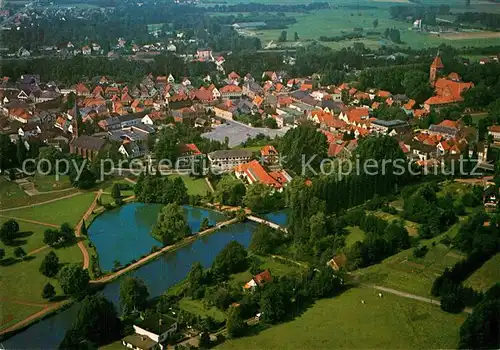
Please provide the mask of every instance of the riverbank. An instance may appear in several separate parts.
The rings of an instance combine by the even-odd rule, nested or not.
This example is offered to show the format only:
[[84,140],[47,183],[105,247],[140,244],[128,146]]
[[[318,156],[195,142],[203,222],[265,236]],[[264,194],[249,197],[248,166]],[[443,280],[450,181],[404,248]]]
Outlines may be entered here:
[[238,222],[240,220],[238,218],[234,218],[227,221],[217,224],[216,226],[195,234],[186,238],[179,242],[165,247],[156,252],[154,252],[139,260],[113,273],[94,280],[91,280],[90,283],[97,284],[107,283],[117,278],[126,273],[134,270],[149,262],[165,253],[174,251],[187,245],[192,243],[197,240],[218,230],[224,227]]

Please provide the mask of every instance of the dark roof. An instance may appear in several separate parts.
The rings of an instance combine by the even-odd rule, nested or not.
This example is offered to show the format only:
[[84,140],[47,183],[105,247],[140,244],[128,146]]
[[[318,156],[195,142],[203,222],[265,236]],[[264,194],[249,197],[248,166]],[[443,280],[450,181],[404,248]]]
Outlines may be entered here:
[[148,337],[137,334],[133,334],[133,335],[126,336],[123,340],[125,343],[133,345],[135,348],[144,349],[152,349],[156,344],[157,343]]
[[430,131],[440,133],[448,134],[453,136],[457,134],[458,130],[455,128],[437,125],[432,124],[429,128]]
[[140,317],[135,323],[135,325],[143,329],[159,335],[164,333],[169,330],[171,326],[178,321],[168,316],[162,315],[153,314],[142,319]]
[[300,100],[309,95],[309,93],[304,91],[295,91],[290,94],[291,97],[296,99]]
[[337,111],[340,112],[343,107],[344,109],[345,105],[340,101],[326,100],[322,100],[320,106],[322,108],[328,108],[331,110]]
[[378,119],[372,122],[372,124],[373,124],[389,128],[394,128],[394,127],[407,125],[408,124],[404,121],[396,119],[397,120],[390,120],[388,121],[384,120]]
[[86,149],[95,150],[99,150],[103,148],[107,140],[103,139],[85,135],[83,135],[72,141],[72,145],[75,147]]
[[141,112],[123,115],[116,117],[118,118],[120,122],[124,122],[139,119],[141,119],[148,113],[145,111]]
[[239,158],[246,157],[250,158],[253,154],[253,152],[249,150],[239,149],[235,149],[233,150],[221,150],[215,151],[209,154],[211,159],[230,158]]

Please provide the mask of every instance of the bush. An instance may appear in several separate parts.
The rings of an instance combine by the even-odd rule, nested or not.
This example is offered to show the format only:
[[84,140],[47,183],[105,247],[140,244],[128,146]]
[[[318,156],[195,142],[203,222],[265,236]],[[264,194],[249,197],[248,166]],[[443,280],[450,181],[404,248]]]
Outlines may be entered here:
[[425,244],[424,246],[419,246],[415,248],[414,248],[413,252],[413,256],[416,258],[420,258],[424,257],[427,253],[428,252],[428,248]]
[[398,213],[397,209],[389,205],[385,205],[387,206],[384,206],[380,209],[384,212],[394,215],[398,214]]
[[449,294],[442,297],[441,304],[441,309],[444,311],[451,313],[460,313],[465,307],[464,303],[463,302],[457,295],[453,294]]

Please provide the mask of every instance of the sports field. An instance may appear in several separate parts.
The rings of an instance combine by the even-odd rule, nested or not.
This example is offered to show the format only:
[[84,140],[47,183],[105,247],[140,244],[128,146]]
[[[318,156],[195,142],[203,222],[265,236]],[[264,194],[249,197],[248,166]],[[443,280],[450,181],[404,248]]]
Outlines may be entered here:
[[465,318],[464,314],[454,315],[443,312],[436,306],[385,293],[381,299],[375,290],[364,288],[355,288],[347,291],[337,297],[318,301],[301,316],[292,321],[263,330],[255,336],[250,336],[224,342],[219,349],[328,349],[339,348],[362,349],[410,349],[455,348],[459,338],[459,328]]

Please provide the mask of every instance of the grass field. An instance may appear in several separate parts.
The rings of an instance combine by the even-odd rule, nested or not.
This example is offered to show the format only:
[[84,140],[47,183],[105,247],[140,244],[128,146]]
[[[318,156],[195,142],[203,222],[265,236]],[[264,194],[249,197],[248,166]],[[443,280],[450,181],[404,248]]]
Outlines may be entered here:
[[[6,253],[6,257],[12,256],[14,250],[17,246],[21,246],[27,253],[42,247],[46,245],[43,242],[43,232],[50,227],[42,226],[29,223],[20,222],[20,232],[12,245],[6,246],[0,242],[0,248],[4,249]],[[0,224],[2,224],[9,219],[1,217],[0,220]]]
[[[397,215],[390,214],[382,211],[374,211],[376,212],[371,212],[371,214],[375,215],[387,221],[387,222],[391,222],[394,220],[402,220],[402,218]],[[403,220],[404,222],[405,227],[407,230],[410,236],[417,236],[418,234],[418,229],[420,225],[417,223],[411,221],[405,220]]]
[[34,183],[37,190],[41,192],[46,192],[58,190],[68,189],[72,187],[69,176],[63,176],[57,181],[54,176],[38,176],[32,179]]
[[67,222],[72,225],[76,225],[90,205],[95,197],[93,192],[80,194],[70,198],[34,207],[11,211],[2,212],[2,215],[43,222],[58,225]]
[[[227,341],[217,348],[224,349],[331,349],[335,348],[368,349],[380,348],[391,349],[406,349],[455,348],[458,342],[459,334],[459,328],[465,318],[464,314],[454,315],[442,312],[438,307],[420,302],[385,293],[383,298],[379,298],[374,290],[361,288],[349,290],[337,297],[318,301],[300,317],[290,322],[272,327],[259,333],[258,335]],[[365,300],[365,304],[361,304],[360,300]]]
[[477,290],[485,291],[489,288],[495,284],[500,282],[500,252],[494,256],[488,261],[480,268],[473,273],[464,283],[464,285],[469,286]]
[[[413,249],[409,249],[401,252],[386,259],[379,264],[358,270],[354,273],[362,283],[375,284],[423,296],[429,297],[432,285],[436,277],[441,274],[446,267],[450,267],[466,256],[459,252],[451,249],[444,245],[438,242],[447,234],[451,239],[456,233],[460,224],[456,224],[449,229],[446,233],[437,237],[427,240],[421,240],[420,245],[426,245],[429,249],[428,253],[422,258],[416,258],[412,256]],[[436,246],[431,246],[434,241]]]
[[346,228],[349,232],[348,236],[346,238],[345,243],[347,248],[351,247],[353,244],[359,241],[363,241],[365,237],[365,232],[358,227],[359,226],[353,227],[350,226]]
[[[306,46],[321,36],[338,36],[344,33],[352,33],[354,28],[363,28],[365,33],[370,31],[383,33],[386,28],[395,28],[400,30],[402,42],[401,46],[416,48],[414,49],[436,47],[444,43],[455,47],[500,45],[500,39],[499,33],[489,32],[484,32],[448,34],[435,35],[426,33],[421,33],[411,30],[411,22],[396,21],[390,18],[389,7],[399,3],[408,3],[408,0],[368,0],[355,2],[361,6],[358,12],[355,3],[339,0],[332,0],[330,9],[319,10],[306,13],[286,13],[287,16],[296,18],[297,23],[290,25],[286,30],[288,34],[288,42],[278,44],[281,46],[290,47]],[[322,42],[322,44],[335,49],[339,49],[352,46],[354,42],[362,42],[367,48],[375,49],[385,46],[398,46],[389,40],[383,38],[381,34],[371,34],[360,39],[346,40],[338,42]],[[243,35],[255,36],[260,38],[265,48],[271,48],[276,45],[282,29],[264,30],[260,29],[254,30],[242,30]],[[463,1],[452,1],[452,12],[474,11],[485,12],[500,12],[500,6],[485,3],[475,4],[469,8],[464,7]],[[279,0],[272,2],[285,4],[302,3],[310,3],[303,0]],[[292,41],[295,31],[299,36],[299,42]],[[228,0],[229,4],[252,1]],[[380,24],[374,29],[373,23],[376,18]],[[261,0],[256,2],[269,3],[268,0]],[[454,20],[454,16],[450,16],[444,19]],[[448,4],[451,2],[442,2]],[[214,15],[222,15],[218,13]]]
[[223,321],[226,317],[224,313],[215,307],[208,308],[204,305],[202,301],[198,300],[193,300],[189,298],[184,298],[180,300],[179,305],[180,309],[184,310],[193,314],[198,315],[202,317],[210,317],[219,322]]
[[206,182],[203,178],[196,178],[184,175],[172,175],[168,178],[172,179],[176,177],[181,177],[185,184],[187,188],[189,196],[190,195],[198,195],[203,196],[207,194],[210,190]]

